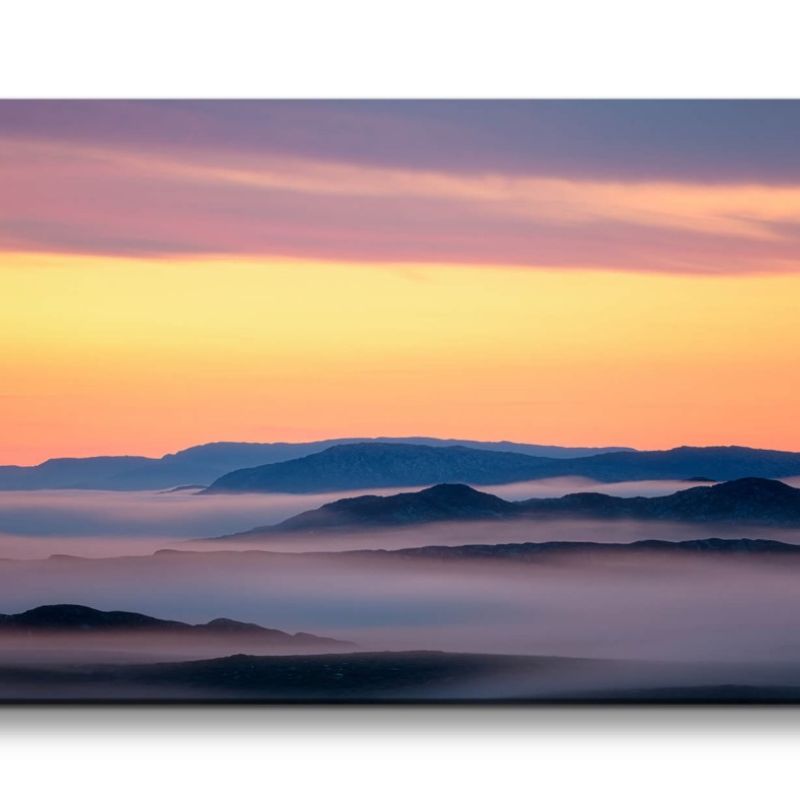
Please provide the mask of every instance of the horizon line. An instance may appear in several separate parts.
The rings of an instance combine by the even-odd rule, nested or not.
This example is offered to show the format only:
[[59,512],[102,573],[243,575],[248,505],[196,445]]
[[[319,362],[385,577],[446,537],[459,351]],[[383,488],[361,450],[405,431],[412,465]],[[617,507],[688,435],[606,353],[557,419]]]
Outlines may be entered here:
[[[381,443],[376,440],[395,440],[401,444],[404,440],[425,439],[447,442],[466,442],[487,445],[491,444],[564,449],[569,450],[577,449],[581,450],[643,452],[667,452],[683,448],[711,449],[716,448],[739,448],[777,452],[796,453],[800,451],[733,443],[691,444],[684,442],[667,447],[657,447],[645,448],[626,445],[578,445],[520,441],[509,439],[483,439],[460,437],[443,437],[428,435],[389,436],[336,436],[317,439],[259,441],[251,440],[219,439],[200,442],[164,452],[160,455],[145,455],[133,452],[113,453],[102,452],[91,455],[54,455],[35,463],[0,463],[0,467],[35,468],[52,461],[69,460],[85,460],[97,458],[141,458],[156,461],[197,448],[213,445],[221,445],[288,446],[327,443],[332,447],[338,444]],[[382,442],[391,445],[392,441]]]

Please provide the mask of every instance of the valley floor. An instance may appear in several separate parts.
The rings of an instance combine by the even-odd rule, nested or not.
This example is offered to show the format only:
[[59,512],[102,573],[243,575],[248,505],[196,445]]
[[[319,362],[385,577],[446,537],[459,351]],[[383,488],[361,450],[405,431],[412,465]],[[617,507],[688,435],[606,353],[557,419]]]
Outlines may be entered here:
[[621,661],[551,657],[511,656],[423,651],[405,651],[294,656],[258,656],[240,655],[208,660],[140,665],[0,666],[0,702],[263,702],[280,703],[441,702],[618,703],[800,703],[800,664],[702,664]]

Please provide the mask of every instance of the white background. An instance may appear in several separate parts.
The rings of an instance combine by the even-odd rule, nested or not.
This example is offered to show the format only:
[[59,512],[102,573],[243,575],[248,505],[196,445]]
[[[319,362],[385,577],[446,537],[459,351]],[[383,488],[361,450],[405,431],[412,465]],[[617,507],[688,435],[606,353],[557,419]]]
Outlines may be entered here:
[[221,798],[431,799],[484,798],[634,798],[638,800],[797,797],[798,713],[792,709],[655,709],[338,707],[318,708],[100,708],[0,708],[0,757],[4,798],[100,798],[118,800]]
[[796,3],[767,0],[673,0],[669,2],[626,0],[515,0],[406,0],[394,2],[375,0],[250,0],[117,0],[111,3],[100,0],[5,0],[0,7],[0,91],[4,96],[273,97],[719,97],[796,96],[798,92],[797,19]]
[[[797,26],[790,3],[694,2],[439,2],[231,2],[38,2],[30,0],[0,5],[0,97],[798,97]],[[4,798],[204,798],[209,797],[440,798],[776,798],[797,796],[795,760],[800,749],[800,711],[791,708],[651,709],[455,708],[0,708],[0,763]]]

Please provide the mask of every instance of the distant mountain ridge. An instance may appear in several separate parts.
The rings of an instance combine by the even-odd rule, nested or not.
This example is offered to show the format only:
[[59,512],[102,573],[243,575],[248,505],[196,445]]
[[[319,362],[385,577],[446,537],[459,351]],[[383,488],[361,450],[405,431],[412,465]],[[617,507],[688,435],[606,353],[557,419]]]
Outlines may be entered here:
[[627,451],[565,459],[555,459],[519,453],[480,450],[461,446],[433,447],[422,445],[360,443],[334,446],[321,452],[283,462],[234,471],[217,479],[206,491],[210,493],[267,492],[306,493],[421,486],[439,483],[465,483],[475,485],[489,485],[565,476],[575,476],[610,482],[653,479],[684,479],[694,475],[704,475],[717,482],[747,477],[779,478],[800,475],[800,453],[733,447],[681,447],[665,451]]
[[453,484],[442,484],[417,492],[400,494],[384,497],[370,495],[336,501],[316,509],[301,513],[271,528],[286,531],[316,528],[344,527],[367,524],[380,527],[385,526],[409,525],[439,521],[451,521],[507,518],[511,504],[491,494],[476,491],[465,485]]
[[256,491],[301,493],[428,485],[438,483],[465,483],[487,485],[571,475],[603,481],[686,479],[697,474],[719,482],[744,477],[784,478],[800,474],[800,453],[731,446],[711,447],[681,447],[663,451],[638,451],[620,448],[563,448],[505,442],[477,442],[410,437],[406,439],[329,440],[294,444],[212,443],[190,448],[158,459],[134,456],[51,459],[35,467],[0,466],[0,490],[51,489],[95,489],[118,490],[166,489],[178,486],[208,486],[211,493]]
[[192,624],[170,620],[165,620],[134,612],[120,611],[103,611],[86,606],[71,604],[55,604],[42,606],[16,614],[0,614],[0,636],[7,634],[69,634],[132,633],[166,634],[179,636],[196,635],[223,637],[234,635],[238,638],[252,639],[254,643],[284,645],[351,645],[352,643],[305,633],[290,634],[281,630],[266,628],[253,623],[246,623],[224,618],[218,618],[204,624]]
[[554,556],[587,556],[629,554],[716,555],[783,555],[800,556],[800,546],[776,540],[743,538],[733,539],[712,537],[704,539],[675,541],[661,540],[642,540],[626,543],[578,541],[523,542],[519,543],[448,545],[433,545],[393,550],[357,550],[340,552],[342,556],[361,556],[395,558],[416,558],[442,560],[481,559],[509,560],[523,562]]
[[701,447],[682,446],[667,450],[653,451],[637,451],[605,453],[580,459],[570,459],[566,467],[573,470],[572,474],[608,481],[682,479],[699,476],[715,481],[728,481],[747,477],[782,478],[800,475],[800,453],[796,452],[750,448],[734,445]]
[[475,449],[519,453],[551,458],[570,458],[628,450],[620,447],[597,448],[583,447],[565,447],[507,442],[487,442],[419,437],[394,438],[390,437],[365,438],[323,440],[303,443],[267,443],[215,442],[195,446],[158,458],[138,456],[101,456],[81,458],[53,458],[33,467],[0,466],[0,490],[51,489],[100,489],[117,490],[162,489],[182,485],[206,485],[231,471],[304,457],[340,444],[367,443],[392,443],[425,445],[431,447],[461,445]]
[[710,486],[693,487],[667,496],[622,498],[599,493],[574,493],[560,498],[508,501],[465,485],[439,485],[417,492],[401,493],[387,497],[367,496],[343,499],[297,515],[277,524],[215,538],[220,539],[264,539],[293,532],[310,533],[340,530],[368,530],[437,523],[494,520],[530,520],[555,518],[661,520],[692,523],[722,523],[800,527],[800,490],[772,479],[745,478]]
[[236,471],[221,477],[207,489],[206,493],[272,492],[307,493],[421,485],[448,482],[487,484],[527,480],[537,471],[546,470],[559,460],[505,452],[480,450],[461,446],[435,447],[419,445],[366,443],[334,446],[319,453],[285,462]]

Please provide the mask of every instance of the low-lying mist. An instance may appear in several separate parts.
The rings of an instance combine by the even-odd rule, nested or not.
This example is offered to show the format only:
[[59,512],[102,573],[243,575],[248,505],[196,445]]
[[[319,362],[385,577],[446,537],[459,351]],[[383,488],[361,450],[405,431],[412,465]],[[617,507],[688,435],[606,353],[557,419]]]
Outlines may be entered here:
[[[132,610],[158,617],[197,623],[221,616],[293,632],[301,631],[353,641],[361,650],[416,649],[682,661],[800,661],[800,631],[795,624],[800,608],[800,561],[794,557],[630,554],[596,558],[566,556],[524,564],[507,561],[424,560],[393,555],[354,556],[345,554],[185,553],[172,551],[151,556],[108,559],[57,558],[0,562],[0,610],[13,614],[44,603],[78,603],[106,610]],[[78,649],[76,660],[89,658]]]
[[0,665],[18,664],[99,663],[142,663],[160,661],[177,661],[216,658],[244,652],[253,655],[294,655],[352,651],[354,647],[329,644],[269,644],[255,641],[252,636],[227,635],[223,637],[208,635],[194,635],[190,637],[165,633],[117,633],[80,632],[69,635],[65,634],[45,633],[13,635],[0,635]]
[[521,500],[533,498],[550,498],[578,492],[594,492],[623,497],[643,496],[652,497],[665,495],[697,486],[706,486],[710,483],[684,480],[644,480],[607,483],[577,476],[565,476],[484,487],[475,487],[509,500]]
[[[800,544],[800,530],[637,521],[542,520],[429,525],[359,533],[338,530],[315,535],[289,534],[262,542],[186,541],[195,537],[216,536],[268,524],[334,499],[339,495],[196,495],[191,493],[50,491],[0,493],[0,586],[0,613],[16,613],[44,604],[77,603],[105,610],[127,610],[197,624],[222,616],[294,633],[299,631],[356,642],[357,650],[430,650],[691,662],[800,663],[800,557],[773,555],[614,553],[598,558],[575,553],[523,563],[507,560],[419,559],[389,553],[364,555],[336,551],[390,550],[436,544],[572,541],[629,542],[644,539],[771,538]],[[105,658],[137,661],[193,657],[172,642],[152,640],[145,649],[130,640],[90,648],[68,639],[35,658],[86,662]],[[558,479],[494,488],[504,497],[556,496],[574,490],[600,489],[599,485]],[[638,494],[675,491],[672,482],[602,485],[602,490]],[[234,641],[197,652],[197,657],[253,650]],[[0,663],[18,662],[32,651],[0,644]]]
[[[85,555],[141,554],[188,539],[212,538],[278,522],[296,514],[343,497],[367,493],[353,492],[304,495],[268,494],[201,495],[191,491],[171,492],[118,492],[82,490],[0,491],[0,558],[42,557],[54,553]],[[370,547],[398,547],[428,544],[590,539],[601,541],[628,541],[638,538],[698,538],[697,532],[683,526],[642,524],[548,522],[546,527],[539,523],[508,523],[486,526],[431,526],[425,529],[382,532],[379,540],[363,534],[328,533],[318,537],[284,537],[269,541],[270,549],[340,549]],[[605,484],[581,478],[558,478],[481,488],[509,500],[537,497],[556,497],[578,491],[596,491],[623,496],[668,494],[695,485],[684,481],[645,481]],[[387,495],[415,489],[379,489],[368,493]],[[800,487],[800,477],[786,481]],[[789,540],[790,534],[782,530],[779,537]],[[240,547],[227,542],[224,547]],[[775,529],[768,534],[777,538]]]
[[[294,495],[272,494],[200,495],[189,492],[117,492],[74,490],[46,490],[18,492],[0,492],[0,558],[43,558],[53,554],[87,556],[144,555],[166,547],[192,550],[265,549],[283,552],[297,552],[366,549],[395,549],[420,546],[518,542],[571,541],[629,542],[644,539],[680,540],[711,537],[734,538],[771,538],[800,544],[800,530],[726,525],[696,525],[656,521],[574,520],[510,520],[494,522],[447,523],[369,531],[328,530],[324,532],[271,534],[258,542],[249,539],[215,541],[215,537],[275,523],[304,510],[341,498],[342,494]],[[490,488],[507,499],[536,496],[557,496],[573,491],[600,488],[628,495],[673,492],[676,482],[662,481],[590,485],[583,479],[551,479]],[[398,490],[386,489],[379,494],[391,494]]]
[[0,491],[0,532],[33,536],[139,536],[157,538],[184,538],[188,536],[213,536],[233,532],[257,525],[271,524],[303,511],[340,498],[343,494],[295,495],[274,494],[204,495],[191,491],[167,492],[150,491],[128,492],[85,490],[38,490],[34,491]]
[[[298,495],[265,493],[203,495],[193,491],[150,491],[124,492],[89,490],[0,491],[0,532],[11,534],[72,536],[119,535],[170,538],[217,536],[275,523],[301,512],[341,498],[366,494],[387,495],[426,488],[414,487]],[[580,491],[594,491],[623,496],[668,494],[697,484],[678,481],[646,481],[605,484],[578,477],[566,477],[478,488],[510,500],[538,497],[557,497]]]
[[500,544],[516,542],[554,542],[581,541],[627,543],[649,539],[676,541],[710,538],[761,538],[800,544],[800,529],[726,524],[696,524],[662,521],[640,520],[534,519],[440,523],[373,530],[337,528],[319,532],[288,532],[274,533],[259,539],[208,540],[172,542],[167,547],[185,550],[212,551],[224,550],[245,551],[257,549],[279,552],[330,552],[346,550],[392,550],[433,545],[455,546],[465,544]]

